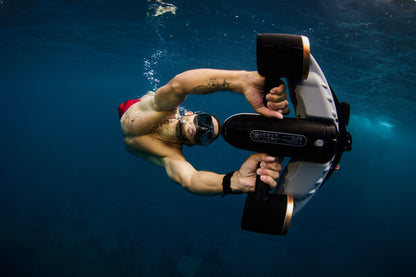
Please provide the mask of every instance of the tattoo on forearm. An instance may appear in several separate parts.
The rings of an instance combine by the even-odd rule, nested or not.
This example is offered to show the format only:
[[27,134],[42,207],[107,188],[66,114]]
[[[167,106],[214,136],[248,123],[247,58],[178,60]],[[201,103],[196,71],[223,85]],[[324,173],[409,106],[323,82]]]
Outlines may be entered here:
[[215,79],[217,78],[211,78],[208,83],[207,85],[202,85],[194,87],[191,91],[194,94],[200,94],[217,91],[226,90],[230,90],[231,86],[232,85],[225,80],[227,79],[224,79],[222,83],[219,82]]

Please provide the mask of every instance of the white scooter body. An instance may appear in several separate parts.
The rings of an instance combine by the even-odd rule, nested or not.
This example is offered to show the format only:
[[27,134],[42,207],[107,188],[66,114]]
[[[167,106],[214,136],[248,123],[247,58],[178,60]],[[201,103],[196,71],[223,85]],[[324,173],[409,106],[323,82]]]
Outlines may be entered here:
[[[298,80],[288,79],[288,88],[293,102],[296,102],[295,110],[297,118],[321,119],[325,119],[333,121],[339,131],[337,111],[330,87],[323,73],[315,59],[310,55],[310,66],[308,78],[305,80]],[[334,160],[335,155],[330,161],[325,163],[319,163],[299,161],[289,162],[281,176],[275,193],[291,195],[294,199],[294,214],[298,212],[311,198],[315,194],[322,184],[330,169]]]

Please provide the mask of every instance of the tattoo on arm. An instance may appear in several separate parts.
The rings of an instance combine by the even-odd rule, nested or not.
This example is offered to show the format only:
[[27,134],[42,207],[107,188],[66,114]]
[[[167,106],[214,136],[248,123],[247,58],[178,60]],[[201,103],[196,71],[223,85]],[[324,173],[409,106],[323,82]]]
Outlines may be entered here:
[[225,80],[227,79],[224,79],[222,83],[219,82],[215,79],[217,78],[211,78],[208,83],[207,85],[202,85],[194,87],[191,91],[192,94],[202,94],[216,91],[229,90],[230,90],[231,86],[232,85]]

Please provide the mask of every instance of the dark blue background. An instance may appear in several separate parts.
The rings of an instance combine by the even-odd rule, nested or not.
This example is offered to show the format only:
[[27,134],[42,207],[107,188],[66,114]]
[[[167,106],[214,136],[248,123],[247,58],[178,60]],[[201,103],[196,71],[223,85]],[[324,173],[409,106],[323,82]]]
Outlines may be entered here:
[[[0,191],[0,276],[317,276],[412,276],[415,272],[413,262],[416,227],[413,200],[416,193],[413,181],[415,145],[416,84],[414,67],[416,63],[416,2],[410,0],[396,1],[383,0],[371,1],[348,0],[278,1],[169,1],[177,7],[176,14],[169,13],[156,17],[152,15],[157,1],[62,1],[2,0],[0,4],[0,140],[1,150]],[[202,67],[255,70],[255,34],[263,32],[303,34],[309,37],[312,51],[340,99],[352,103],[352,116],[349,128],[354,137],[353,151],[344,155],[341,168],[295,218],[287,236],[277,237],[241,231],[239,227],[245,196],[205,197],[191,195],[169,180],[163,170],[131,155],[124,150],[116,109],[120,103],[155,89],[183,70]],[[217,140],[210,148],[185,148],[185,155],[197,168],[222,173],[237,169],[249,154]],[[197,97],[191,95],[184,104],[185,109],[211,111],[222,120],[235,113],[252,111],[241,96],[229,92]]]

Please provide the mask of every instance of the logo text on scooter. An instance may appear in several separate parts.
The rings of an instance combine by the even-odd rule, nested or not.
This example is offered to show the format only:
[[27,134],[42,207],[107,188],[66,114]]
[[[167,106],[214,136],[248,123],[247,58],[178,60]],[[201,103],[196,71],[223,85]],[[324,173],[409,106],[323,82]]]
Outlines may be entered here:
[[253,130],[250,134],[250,139],[255,142],[275,144],[286,145],[298,147],[302,147],[306,145],[308,139],[304,136],[299,134],[284,133],[280,132],[275,132],[263,130]]

